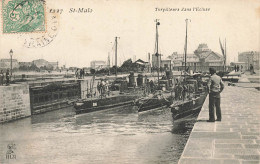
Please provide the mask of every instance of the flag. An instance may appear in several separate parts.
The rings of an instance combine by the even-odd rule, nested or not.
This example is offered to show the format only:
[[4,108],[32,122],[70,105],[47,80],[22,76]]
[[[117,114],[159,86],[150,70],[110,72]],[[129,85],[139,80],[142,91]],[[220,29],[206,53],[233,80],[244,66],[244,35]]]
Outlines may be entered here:
[[220,46],[224,59],[225,57],[225,52],[221,42],[220,37],[219,40]]

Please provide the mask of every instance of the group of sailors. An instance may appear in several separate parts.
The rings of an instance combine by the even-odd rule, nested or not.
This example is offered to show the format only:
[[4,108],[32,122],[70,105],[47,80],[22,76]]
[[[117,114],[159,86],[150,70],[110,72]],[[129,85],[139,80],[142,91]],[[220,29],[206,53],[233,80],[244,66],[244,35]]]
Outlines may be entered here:
[[107,80],[100,79],[102,80],[98,82],[97,85],[97,89],[99,94],[101,98],[104,97],[106,97],[107,94],[109,96],[110,91],[109,90],[109,84]]
[[[172,87],[167,88],[171,90],[176,101],[177,100],[184,100],[191,96],[195,91],[195,90],[194,86],[185,82],[184,79],[172,79],[173,81],[173,85],[169,85]],[[143,86],[144,95],[154,94],[158,89],[166,90],[166,88],[159,88],[161,87],[160,84],[155,84],[153,80],[149,80],[145,75]],[[110,87],[108,80],[104,79],[101,79],[101,81],[98,81],[97,86],[98,95],[102,98],[102,97],[106,97],[110,92],[109,85]],[[162,80],[166,80],[168,78],[164,76],[160,79]],[[198,84],[198,85],[199,86],[201,84]],[[199,80],[197,81],[199,82]]]
[[[190,96],[191,94],[195,92],[195,90],[194,86],[188,84],[182,79],[175,79],[174,81],[175,85],[172,88],[172,92],[174,92],[175,101],[176,100],[184,100]],[[149,82],[149,79],[145,78],[144,91],[145,95],[146,94],[154,93],[160,86],[156,85],[151,79]],[[166,76],[164,76],[160,79],[162,80],[166,80],[167,79]],[[197,85],[201,85],[203,84],[199,84]],[[161,89],[164,90],[165,88]],[[158,94],[161,95],[163,94]]]
[[156,87],[153,81],[154,80],[150,80],[149,82],[149,78],[148,80],[146,76],[145,81],[143,88],[144,86],[144,94],[148,94],[153,93],[156,89]]
[[188,85],[184,83],[179,82],[175,85],[174,90],[175,96],[175,100],[185,100],[187,96],[187,92],[191,91],[190,90],[189,86]]
[[5,72],[5,76],[3,70],[0,71],[0,86],[4,85],[4,81],[5,79],[5,84],[8,85],[10,84],[10,76],[9,69],[7,69],[6,74]]

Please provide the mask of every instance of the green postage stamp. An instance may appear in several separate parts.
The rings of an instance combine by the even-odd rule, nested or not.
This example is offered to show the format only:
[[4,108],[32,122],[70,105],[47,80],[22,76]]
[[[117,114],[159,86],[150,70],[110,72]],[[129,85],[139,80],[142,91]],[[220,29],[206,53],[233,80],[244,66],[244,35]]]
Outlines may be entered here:
[[45,31],[45,19],[44,0],[2,0],[2,6],[3,26],[3,33],[14,33],[33,32],[40,32]]

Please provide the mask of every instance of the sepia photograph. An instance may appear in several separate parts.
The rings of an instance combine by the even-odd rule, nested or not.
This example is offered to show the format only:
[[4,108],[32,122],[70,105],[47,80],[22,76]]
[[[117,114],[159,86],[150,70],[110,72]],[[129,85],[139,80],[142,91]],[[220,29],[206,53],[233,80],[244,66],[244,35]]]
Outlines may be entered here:
[[260,0],[108,0],[0,0],[0,164],[124,164],[260,164]]

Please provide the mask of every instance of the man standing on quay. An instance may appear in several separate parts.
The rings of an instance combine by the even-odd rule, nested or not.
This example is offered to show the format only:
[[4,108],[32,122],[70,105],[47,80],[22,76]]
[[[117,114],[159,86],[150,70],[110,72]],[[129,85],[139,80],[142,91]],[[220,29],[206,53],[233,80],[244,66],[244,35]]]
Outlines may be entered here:
[[220,99],[220,93],[223,91],[224,87],[224,83],[222,81],[221,76],[220,78],[217,74],[216,76],[216,70],[213,68],[209,68],[209,73],[210,71],[211,76],[208,83],[209,101],[209,118],[208,122],[215,122],[215,116],[214,107],[216,107],[216,111],[217,119],[216,121],[221,121],[221,116]]

